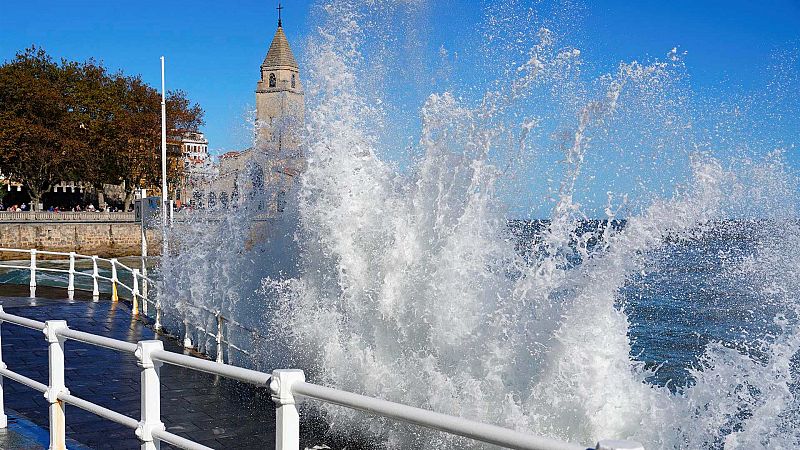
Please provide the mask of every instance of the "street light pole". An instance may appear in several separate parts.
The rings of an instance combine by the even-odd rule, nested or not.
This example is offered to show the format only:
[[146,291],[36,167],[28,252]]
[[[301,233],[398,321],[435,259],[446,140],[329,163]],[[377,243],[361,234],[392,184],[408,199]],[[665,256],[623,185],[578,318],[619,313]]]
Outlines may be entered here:
[[168,198],[167,175],[167,150],[166,127],[166,108],[165,85],[165,59],[163,55],[161,58],[161,88],[162,92],[161,111],[161,145],[162,167],[162,226],[166,229],[168,213],[168,206],[169,202]]

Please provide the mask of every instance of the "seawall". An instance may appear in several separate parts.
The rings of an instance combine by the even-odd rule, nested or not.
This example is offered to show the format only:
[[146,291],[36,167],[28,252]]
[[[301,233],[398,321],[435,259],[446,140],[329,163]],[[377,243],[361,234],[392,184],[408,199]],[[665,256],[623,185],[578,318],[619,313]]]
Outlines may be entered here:
[[[141,233],[139,224],[132,222],[0,222],[0,247],[67,252],[74,251],[81,254],[105,257],[116,257],[141,255]],[[147,230],[148,255],[157,255],[160,250],[161,233],[157,230]],[[11,257],[10,253],[0,256]]]

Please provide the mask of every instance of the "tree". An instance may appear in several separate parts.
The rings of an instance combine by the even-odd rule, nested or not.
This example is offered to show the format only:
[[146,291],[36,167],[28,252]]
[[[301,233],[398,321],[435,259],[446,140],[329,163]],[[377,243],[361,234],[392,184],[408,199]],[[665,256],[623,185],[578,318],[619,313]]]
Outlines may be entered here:
[[[16,55],[15,59],[0,67],[0,165],[27,188],[35,208],[40,203],[42,195],[59,182],[69,180],[91,183],[102,199],[104,184],[123,184],[125,191],[125,207],[130,206],[136,187],[160,186],[160,94],[137,76],[127,76],[121,72],[111,74],[101,65],[92,60],[81,63],[62,61],[56,64],[44,50],[33,47]],[[177,134],[198,129],[203,123],[203,110],[181,91],[168,92],[166,105],[167,109],[168,129]],[[181,165],[171,165],[168,177],[174,185],[180,177]]]
[[31,196],[32,208],[38,209],[42,195],[60,181],[69,178],[76,152],[80,147],[80,122],[75,112],[75,97],[70,85],[78,77],[75,65],[64,62],[57,64],[43,50],[32,47],[18,54],[12,62],[0,67],[0,164],[16,179],[24,184]]
[[[118,104],[122,111],[117,113],[119,117],[116,124],[119,135],[113,148],[115,153],[109,153],[111,171],[125,187],[125,207],[130,206],[136,187],[160,187],[161,180],[160,94],[137,77],[126,77],[119,75],[115,80],[117,88]],[[168,92],[166,101],[167,117],[167,128],[171,133],[180,134],[186,131],[196,131],[203,122],[203,109],[192,103],[183,91]],[[168,179],[174,184],[180,177],[181,166],[169,165]]]

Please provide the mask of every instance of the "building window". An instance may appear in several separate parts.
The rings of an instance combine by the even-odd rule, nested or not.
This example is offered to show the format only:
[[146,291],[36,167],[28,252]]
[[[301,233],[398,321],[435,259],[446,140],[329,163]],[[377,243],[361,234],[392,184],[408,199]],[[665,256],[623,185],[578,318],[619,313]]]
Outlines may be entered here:
[[286,204],[286,193],[283,189],[277,193],[276,204],[277,213],[278,212],[284,212]]
[[269,80],[269,87],[272,88],[276,87],[276,77],[274,73],[270,73]]
[[294,88],[296,87],[296,78],[295,74],[292,74],[291,79],[291,87]]

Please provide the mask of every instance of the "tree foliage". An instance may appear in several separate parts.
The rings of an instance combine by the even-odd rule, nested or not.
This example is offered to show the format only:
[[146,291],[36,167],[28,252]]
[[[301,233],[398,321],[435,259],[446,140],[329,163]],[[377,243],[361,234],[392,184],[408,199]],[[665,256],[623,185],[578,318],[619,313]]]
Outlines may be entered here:
[[[0,167],[26,186],[36,206],[43,194],[62,181],[84,181],[101,191],[104,184],[123,184],[126,192],[126,204],[130,201],[135,188],[160,186],[160,143],[160,94],[138,76],[129,76],[121,72],[111,73],[100,64],[92,60],[80,63],[63,60],[57,63],[43,50],[34,47],[17,54],[15,58],[0,67]],[[203,110],[181,91],[172,91],[167,94],[167,127],[171,132],[196,131],[203,123]],[[170,173],[168,178],[177,179],[177,173]],[[172,165],[173,172],[180,167]]]

